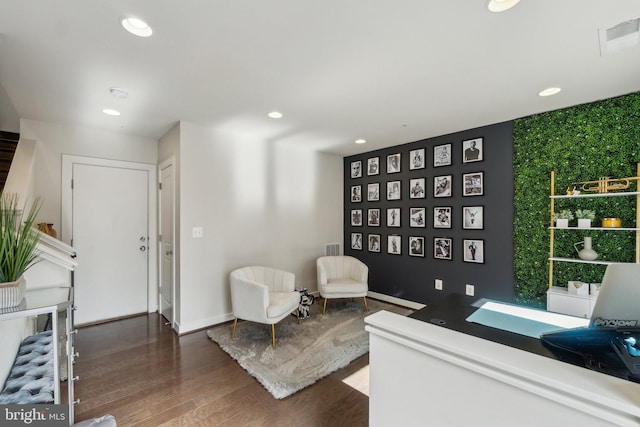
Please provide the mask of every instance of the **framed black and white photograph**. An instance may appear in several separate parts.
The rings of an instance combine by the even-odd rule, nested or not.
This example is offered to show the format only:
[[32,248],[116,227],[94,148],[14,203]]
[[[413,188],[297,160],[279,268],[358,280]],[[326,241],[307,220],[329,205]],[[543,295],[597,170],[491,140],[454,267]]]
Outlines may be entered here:
[[441,176],[434,176],[434,197],[451,197],[452,193],[452,175],[445,175]]
[[389,254],[393,254],[400,255],[401,253],[401,236],[397,235],[388,235],[388,242],[387,251]]
[[474,139],[466,140],[462,142],[463,156],[463,163],[467,163],[481,161],[483,160],[483,138],[476,138]]
[[472,173],[463,174],[463,196],[476,196],[483,195],[483,172],[476,172]]
[[369,158],[367,161],[367,175],[371,176],[372,175],[377,175],[380,173],[379,164],[380,159],[379,157],[375,157],[373,158]]
[[351,233],[351,248],[355,250],[362,250],[363,246],[362,245],[362,233]]
[[377,234],[369,234],[368,237],[368,250],[371,252],[380,252],[381,235]]
[[361,202],[362,200],[362,186],[360,185],[354,185],[356,186],[351,186],[351,202]]
[[400,152],[395,154],[389,155],[387,157],[387,173],[397,173],[401,171],[401,156]]
[[408,238],[409,243],[409,247],[408,251],[410,256],[424,257],[424,237],[410,236]]
[[391,181],[387,182],[387,200],[400,200],[401,196],[401,181]]
[[400,219],[401,209],[399,208],[388,208],[387,211],[387,227],[400,227],[401,223]]
[[362,161],[353,161],[355,162],[351,162],[351,178],[358,178],[362,177]]
[[380,209],[368,209],[368,226],[380,226]]
[[452,207],[433,207],[433,216],[434,220],[433,224],[434,228],[452,228]]
[[369,183],[367,187],[367,201],[379,201],[380,184],[378,183]]
[[410,180],[410,198],[414,199],[419,198],[425,198],[426,194],[425,189],[425,178],[416,178]]
[[484,228],[483,219],[483,206],[466,206],[462,208],[463,218],[463,229],[476,229],[481,230]]
[[433,166],[436,167],[447,166],[452,164],[452,144],[448,143],[450,144],[446,144],[434,146],[433,151]]
[[410,160],[409,169],[412,170],[425,168],[426,162],[425,153],[425,149],[423,148],[421,149],[411,150],[409,156]]
[[360,209],[353,209],[355,210],[351,210],[351,225],[354,226],[362,226],[363,222],[362,214],[362,210]]
[[472,263],[484,263],[484,240],[478,239],[473,240],[471,239],[463,239],[464,253],[464,261]]
[[434,240],[434,259],[452,260],[452,238],[435,237]]
[[426,209],[422,207],[417,208],[410,208],[410,227],[422,227],[422,228],[426,227]]

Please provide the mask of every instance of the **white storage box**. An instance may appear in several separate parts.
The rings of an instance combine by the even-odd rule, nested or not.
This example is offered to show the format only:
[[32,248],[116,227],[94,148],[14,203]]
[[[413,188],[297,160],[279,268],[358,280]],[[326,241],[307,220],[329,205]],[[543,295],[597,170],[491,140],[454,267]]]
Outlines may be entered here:
[[579,281],[568,281],[568,287],[567,285],[568,293],[571,294],[584,295],[588,295],[589,293],[589,285],[590,284]]

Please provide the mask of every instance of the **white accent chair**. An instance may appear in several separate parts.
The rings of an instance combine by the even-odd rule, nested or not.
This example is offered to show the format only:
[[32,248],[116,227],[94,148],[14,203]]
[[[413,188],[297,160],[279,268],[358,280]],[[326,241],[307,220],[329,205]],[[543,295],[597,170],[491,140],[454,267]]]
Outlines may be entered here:
[[634,263],[615,263],[607,266],[602,281],[602,285],[597,297],[591,316],[590,327],[594,327],[599,326],[599,320],[636,320],[639,327],[640,325],[640,277],[640,264]]
[[368,267],[356,258],[349,256],[325,256],[317,259],[317,278],[319,293],[324,298],[323,315],[325,314],[327,299],[340,298],[357,298],[362,297],[365,305],[365,310],[368,311],[366,297],[368,290]]
[[232,333],[232,338],[234,337],[238,319],[246,320],[271,325],[272,339],[272,346],[276,348],[275,337],[275,324],[293,312],[298,316],[298,310],[300,299],[300,293],[295,290],[295,277],[293,273],[273,268],[261,266],[249,266],[231,271],[230,278],[232,308],[235,318]]

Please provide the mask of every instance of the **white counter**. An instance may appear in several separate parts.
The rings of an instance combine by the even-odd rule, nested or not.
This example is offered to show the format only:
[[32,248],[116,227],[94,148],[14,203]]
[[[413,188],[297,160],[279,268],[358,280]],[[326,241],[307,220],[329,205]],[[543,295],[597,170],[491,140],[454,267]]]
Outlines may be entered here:
[[460,427],[567,426],[640,426],[640,384],[607,375],[414,319],[383,311],[366,317],[366,329],[370,334],[370,426],[411,426]]

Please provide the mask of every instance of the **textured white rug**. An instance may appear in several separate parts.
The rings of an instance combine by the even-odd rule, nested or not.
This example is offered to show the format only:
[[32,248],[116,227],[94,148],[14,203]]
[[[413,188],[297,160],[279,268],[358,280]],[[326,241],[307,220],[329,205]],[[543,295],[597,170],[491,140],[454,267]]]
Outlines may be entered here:
[[244,321],[238,321],[235,340],[230,337],[232,325],[227,324],[208,331],[207,335],[254,377],[277,399],[282,399],[312,384],[349,363],[369,351],[369,338],[365,328],[364,317],[381,310],[385,310],[405,315],[409,314],[411,310],[374,300],[368,299],[369,311],[365,313],[362,299],[348,300],[328,300],[326,315],[321,316],[322,301],[316,302],[311,308],[311,318],[301,319],[298,325],[293,315],[276,324],[276,349],[271,348],[271,326]]

